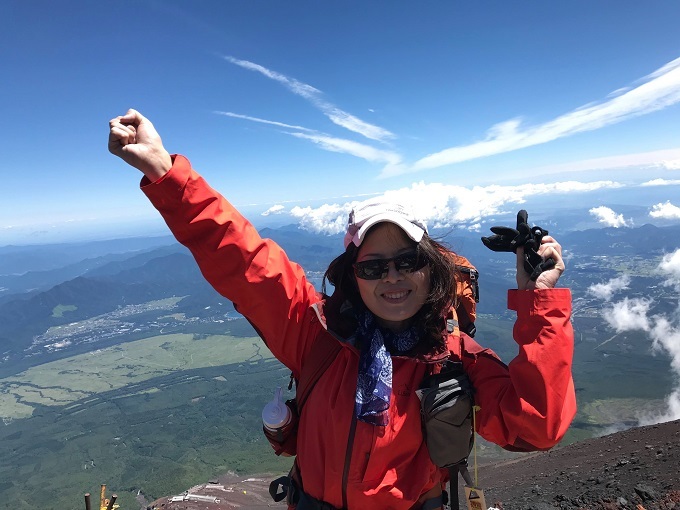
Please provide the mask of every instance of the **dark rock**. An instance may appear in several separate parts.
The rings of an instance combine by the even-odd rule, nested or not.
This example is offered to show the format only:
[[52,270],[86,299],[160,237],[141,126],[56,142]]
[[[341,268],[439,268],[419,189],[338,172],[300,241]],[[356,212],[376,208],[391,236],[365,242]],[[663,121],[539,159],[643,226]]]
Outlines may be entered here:
[[635,491],[638,495],[644,502],[653,501],[659,499],[659,495],[655,489],[647,485],[643,484],[639,484],[634,487]]
[[533,504],[529,507],[529,510],[555,510],[556,507],[548,503],[545,503],[541,502],[539,503]]

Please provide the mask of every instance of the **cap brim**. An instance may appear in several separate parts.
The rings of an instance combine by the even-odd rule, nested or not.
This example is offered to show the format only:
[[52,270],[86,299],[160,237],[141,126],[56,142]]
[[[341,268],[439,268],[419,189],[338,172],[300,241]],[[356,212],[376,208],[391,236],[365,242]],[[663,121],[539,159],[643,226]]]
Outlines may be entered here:
[[373,216],[364,222],[350,239],[345,238],[345,247],[351,242],[357,246],[360,246],[366,234],[371,227],[382,222],[390,222],[400,227],[410,238],[416,242],[420,242],[426,230],[406,219],[402,215],[388,213],[384,213]]

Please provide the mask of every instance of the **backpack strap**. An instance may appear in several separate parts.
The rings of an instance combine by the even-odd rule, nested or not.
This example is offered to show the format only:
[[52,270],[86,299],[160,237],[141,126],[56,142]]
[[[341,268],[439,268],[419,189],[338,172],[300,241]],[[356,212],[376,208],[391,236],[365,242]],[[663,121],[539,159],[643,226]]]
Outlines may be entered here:
[[465,462],[448,468],[449,476],[449,504],[451,510],[460,510],[460,505],[458,497],[460,482],[458,474],[460,474],[468,486],[473,487],[473,482],[467,468],[467,462]]
[[[467,259],[459,255],[456,255],[456,268],[463,276],[463,281],[457,283],[457,291],[459,294],[455,308],[458,318],[460,330],[474,338],[476,331],[475,323],[476,315],[475,311],[477,302],[479,304],[479,272],[471,265]],[[468,306],[472,313],[468,312]]]
[[301,413],[303,407],[307,399],[315,385],[323,374],[334,360],[342,347],[339,341],[332,337],[326,330],[322,330],[317,336],[301,370],[300,378],[296,386],[296,401],[298,413]]

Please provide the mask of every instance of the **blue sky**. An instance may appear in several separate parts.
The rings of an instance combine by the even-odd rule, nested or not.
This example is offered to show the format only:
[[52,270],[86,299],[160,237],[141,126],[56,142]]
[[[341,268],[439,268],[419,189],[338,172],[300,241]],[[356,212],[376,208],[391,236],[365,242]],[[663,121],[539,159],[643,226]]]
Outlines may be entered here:
[[313,229],[328,231],[340,230],[350,203],[376,193],[415,199],[422,215],[435,224],[451,222],[471,228],[502,210],[516,210],[518,197],[579,195],[603,224],[632,225],[614,209],[588,200],[588,190],[635,186],[655,180],[657,193],[647,202],[651,216],[680,220],[680,34],[678,1],[462,2],[350,1],[346,2],[214,1],[192,2],[163,1],[61,2],[5,0],[0,7],[0,77],[4,122],[0,123],[2,195],[0,202],[0,246],[163,230],[139,189],[137,173],[105,150],[109,119],[133,106],[154,122],[169,151],[185,154],[210,182],[257,223],[281,215]]

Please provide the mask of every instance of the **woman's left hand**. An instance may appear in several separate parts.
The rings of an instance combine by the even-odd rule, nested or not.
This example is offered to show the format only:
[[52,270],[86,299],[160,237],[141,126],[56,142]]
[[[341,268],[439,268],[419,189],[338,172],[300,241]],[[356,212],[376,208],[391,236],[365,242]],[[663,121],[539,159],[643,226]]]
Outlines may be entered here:
[[555,287],[559,278],[565,269],[561,246],[555,239],[547,235],[542,238],[541,244],[537,252],[541,256],[543,260],[553,259],[555,263],[553,268],[542,272],[534,282],[530,278],[530,274],[525,271],[524,264],[524,247],[517,248],[517,273],[516,277],[518,289],[522,290],[541,289],[549,289]]

